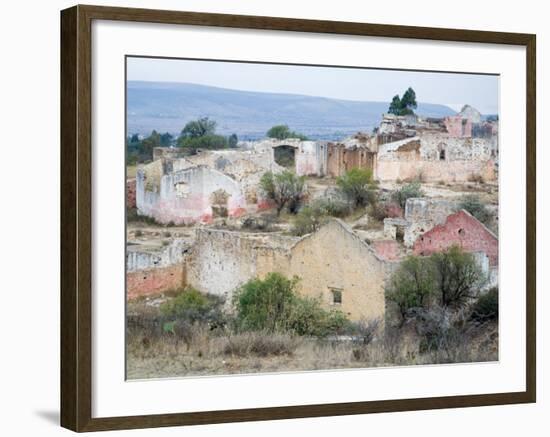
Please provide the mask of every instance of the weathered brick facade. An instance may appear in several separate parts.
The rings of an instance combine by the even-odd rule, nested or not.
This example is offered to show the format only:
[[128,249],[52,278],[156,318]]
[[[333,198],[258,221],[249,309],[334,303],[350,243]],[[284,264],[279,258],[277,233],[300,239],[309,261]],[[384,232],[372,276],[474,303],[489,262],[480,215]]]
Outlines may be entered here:
[[185,270],[183,262],[166,267],[145,269],[127,273],[126,277],[127,281],[127,299],[133,299],[139,297],[159,294],[171,289],[176,289],[185,285]]
[[435,252],[443,251],[454,245],[456,245],[468,252],[483,252],[488,256],[490,266],[494,267],[498,265],[498,240],[496,236],[480,222],[465,210],[462,210],[448,216],[444,224],[438,225],[418,238],[414,244],[413,249],[414,254],[419,255],[429,255]]

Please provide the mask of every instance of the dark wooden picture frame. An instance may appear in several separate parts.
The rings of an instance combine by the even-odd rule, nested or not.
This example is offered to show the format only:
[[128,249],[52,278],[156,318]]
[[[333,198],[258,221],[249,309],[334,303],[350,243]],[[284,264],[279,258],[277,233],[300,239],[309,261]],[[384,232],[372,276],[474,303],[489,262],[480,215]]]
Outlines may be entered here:
[[[136,428],[328,416],[535,402],[536,398],[536,193],[536,65],[536,36],[531,34],[509,33],[296,19],[104,7],[80,5],[61,11],[61,335],[61,425],[77,432]],[[527,104],[526,131],[527,158],[526,265],[526,391],[518,392],[392,400],[279,407],[119,417],[92,418],[92,231],[92,173],[91,126],[92,94],[91,90],[92,52],[91,28],[93,20],[106,20],[305,32],[513,45],[526,47],[526,100]]]

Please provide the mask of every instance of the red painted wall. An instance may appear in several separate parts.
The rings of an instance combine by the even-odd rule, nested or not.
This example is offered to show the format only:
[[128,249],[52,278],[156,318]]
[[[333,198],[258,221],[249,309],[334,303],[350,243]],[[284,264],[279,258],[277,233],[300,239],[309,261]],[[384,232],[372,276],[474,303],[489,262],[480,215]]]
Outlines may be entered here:
[[132,179],[128,179],[126,182],[126,204],[128,208],[135,208],[136,206],[136,180],[137,179],[133,178]]
[[142,270],[127,273],[126,277],[127,281],[127,300],[134,299],[138,297],[160,294],[166,291],[184,286],[185,284],[185,273],[183,263],[167,267]]
[[378,240],[372,242],[372,246],[378,256],[384,260],[393,261],[399,259],[400,257],[399,243],[395,240]]
[[418,238],[414,244],[413,249],[414,254],[419,255],[429,255],[435,252],[443,251],[454,245],[457,245],[467,252],[476,252],[480,251],[486,253],[489,258],[489,263],[493,267],[498,265],[498,239],[481,223],[467,212],[462,210],[454,214],[448,216],[444,224],[438,225]]

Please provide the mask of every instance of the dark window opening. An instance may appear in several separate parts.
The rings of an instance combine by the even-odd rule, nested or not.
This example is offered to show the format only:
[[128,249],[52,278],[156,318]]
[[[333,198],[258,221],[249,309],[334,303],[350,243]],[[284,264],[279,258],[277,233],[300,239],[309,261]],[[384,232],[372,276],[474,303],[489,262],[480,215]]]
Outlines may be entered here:
[[465,230],[462,228],[461,227],[458,231],[458,234],[462,236],[466,235],[465,234]]
[[335,288],[331,289],[332,297],[332,303],[335,305],[341,305],[342,303],[342,290],[340,289],[333,289]]
[[282,145],[274,148],[274,159],[276,163],[284,167],[289,168],[294,167],[295,163],[295,148],[287,145]]
[[400,227],[396,227],[396,240],[400,242],[404,242],[404,228],[399,226]]
[[439,159],[441,160],[445,160],[445,151],[446,150],[442,149],[439,154]]

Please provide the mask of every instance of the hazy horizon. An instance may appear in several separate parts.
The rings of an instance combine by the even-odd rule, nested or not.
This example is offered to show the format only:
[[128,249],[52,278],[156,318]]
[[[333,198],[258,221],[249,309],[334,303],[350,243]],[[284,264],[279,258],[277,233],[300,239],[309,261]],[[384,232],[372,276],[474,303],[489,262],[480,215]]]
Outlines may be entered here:
[[467,73],[453,73],[388,70],[328,66],[324,67],[277,64],[266,64],[238,62],[127,57],[127,81],[134,81],[202,85],[238,91],[296,95],[359,102],[390,102],[395,94],[401,95],[410,85],[415,91],[419,102],[444,105],[458,112],[464,104],[469,104],[484,114],[498,114],[499,96],[499,76]]

